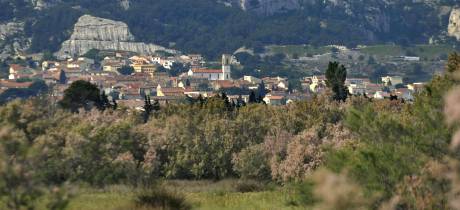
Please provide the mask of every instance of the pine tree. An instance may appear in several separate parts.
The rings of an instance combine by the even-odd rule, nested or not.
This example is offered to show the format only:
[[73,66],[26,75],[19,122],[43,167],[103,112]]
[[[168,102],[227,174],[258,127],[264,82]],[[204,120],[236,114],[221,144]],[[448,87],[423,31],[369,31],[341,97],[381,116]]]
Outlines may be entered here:
[[101,101],[101,97],[99,88],[95,85],[83,80],[79,80],[71,84],[69,88],[64,91],[64,97],[59,103],[63,108],[68,109],[73,112],[78,112],[78,109],[83,108],[89,110],[95,106],[100,109],[102,103]]

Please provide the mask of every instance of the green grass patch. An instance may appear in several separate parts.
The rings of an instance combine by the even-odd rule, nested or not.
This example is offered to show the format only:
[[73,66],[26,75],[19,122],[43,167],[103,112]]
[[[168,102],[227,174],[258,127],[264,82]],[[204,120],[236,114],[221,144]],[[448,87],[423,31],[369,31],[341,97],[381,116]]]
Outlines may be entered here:
[[[288,210],[305,209],[301,207],[290,204],[295,195],[288,188],[270,186],[256,192],[238,192],[238,184],[242,182],[238,180],[224,180],[219,182],[207,181],[166,181],[162,186],[171,192],[177,192],[184,196],[185,202],[191,205],[192,209],[205,210],[212,210],[216,209],[231,210],[235,209],[248,210],[257,209],[272,210]],[[134,205],[137,193],[136,190],[121,186],[117,186],[102,190],[90,189],[86,188],[77,190],[76,196],[69,202],[68,210],[78,210],[82,209],[89,210],[98,210],[102,209],[111,210],[117,210],[127,208]]]
[[[424,60],[437,60],[444,57],[444,58],[450,53],[456,51],[453,47],[449,45],[416,45],[408,47],[403,47],[396,45],[371,45],[360,49],[359,51],[364,54],[370,55],[381,58],[388,57],[400,56],[404,56],[408,55],[421,57]],[[315,47],[308,45],[272,45],[267,47],[268,51],[273,54],[280,53],[285,54],[291,56],[295,54],[299,56],[310,56],[323,54],[331,52],[331,47],[324,46],[320,47]]]
[[379,57],[394,56],[404,56],[408,55],[421,57],[422,59],[426,59],[430,60],[437,59],[444,56],[444,57],[456,50],[450,46],[446,45],[417,45],[409,47],[403,47],[395,45],[374,45],[372,46],[368,46],[361,49],[360,50],[362,53]]
[[277,54],[279,53],[284,54],[291,56],[295,54],[299,56],[310,56],[323,54],[331,52],[331,47],[324,46],[320,47],[315,47],[308,45],[273,45],[268,47],[270,53]]

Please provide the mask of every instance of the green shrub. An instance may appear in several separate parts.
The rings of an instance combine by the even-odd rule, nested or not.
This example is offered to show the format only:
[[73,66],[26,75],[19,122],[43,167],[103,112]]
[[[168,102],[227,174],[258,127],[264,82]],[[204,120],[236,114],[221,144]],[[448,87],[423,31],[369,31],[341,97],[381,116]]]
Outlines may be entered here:
[[265,151],[264,152],[263,144],[259,144],[244,149],[240,152],[234,156],[232,161],[234,170],[243,178],[263,180],[267,180],[271,178],[271,174],[270,167],[268,163],[268,157]]
[[287,201],[287,205],[294,206],[311,206],[317,202],[317,198],[314,195],[313,191],[315,186],[313,181],[311,180],[306,180],[302,182],[294,183],[290,184],[288,188],[292,190],[293,192],[293,196]]
[[161,187],[157,188],[153,188],[143,191],[137,195],[134,202],[137,207],[142,209],[146,208],[155,209],[160,209],[169,210],[167,209],[176,210],[182,210],[191,209],[191,207],[185,200],[184,196],[176,192],[172,192],[165,189]]
[[235,186],[237,192],[245,193],[248,192],[258,192],[262,191],[266,189],[265,184],[258,182],[254,180],[241,180],[236,184],[236,188]]

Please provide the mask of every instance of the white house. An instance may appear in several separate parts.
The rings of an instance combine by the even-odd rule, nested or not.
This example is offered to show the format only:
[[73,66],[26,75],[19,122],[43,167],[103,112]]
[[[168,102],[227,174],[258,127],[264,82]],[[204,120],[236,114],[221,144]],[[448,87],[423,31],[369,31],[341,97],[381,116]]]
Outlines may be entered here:
[[366,86],[364,85],[355,84],[352,84],[348,85],[348,90],[350,94],[355,95],[364,95],[366,92]]
[[394,85],[403,84],[403,78],[400,76],[385,76],[387,77],[382,77],[382,82],[387,85],[391,85],[390,84],[394,86]]
[[319,92],[323,89],[325,88],[326,84],[325,80],[325,76],[314,76],[308,79],[311,79],[311,83],[309,89],[310,87],[310,91],[315,93]]
[[253,76],[244,76],[243,79],[245,81],[247,81],[253,84],[257,84],[261,83],[262,80]]

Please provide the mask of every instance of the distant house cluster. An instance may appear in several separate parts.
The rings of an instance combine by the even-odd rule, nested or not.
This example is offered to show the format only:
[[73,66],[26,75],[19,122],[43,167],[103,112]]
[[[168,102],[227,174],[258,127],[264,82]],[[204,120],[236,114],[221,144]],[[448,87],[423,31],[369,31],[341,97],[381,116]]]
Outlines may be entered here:
[[[41,79],[52,88],[52,96],[58,99],[63,98],[64,90],[72,83],[79,80],[88,81],[96,85],[110,97],[120,102],[119,104],[134,108],[141,106],[146,95],[161,103],[180,102],[189,97],[212,97],[220,91],[225,91],[230,100],[243,100],[248,103],[252,94],[260,97],[260,101],[270,105],[284,105],[296,101],[309,99],[313,95],[326,91],[326,78],[323,74],[298,79],[296,82],[279,76],[258,78],[248,75],[238,78],[232,78],[232,64],[239,64],[235,56],[223,54],[220,64],[220,68],[209,68],[205,59],[200,54],[194,54],[175,56],[151,56],[137,55],[125,52],[115,52],[98,61],[83,57],[54,61],[42,61],[38,68],[33,68],[17,64],[10,64],[8,79],[0,80],[0,93],[10,88],[28,88],[31,84],[31,80]],[[350,95],[361,95],[377,99],[382,99],[396,96],[407,101],[413,100],[413,93],[419,91],[423,83],[405,84],[400,76],[384,76],[379,83],[372,83],[368,78],[347,78],[346,83]],[[171,72],[176,64],[187,66],[178,75],[172,76]],[[121,73],[120,69],[129,67],[133,70],[129,74]]]

